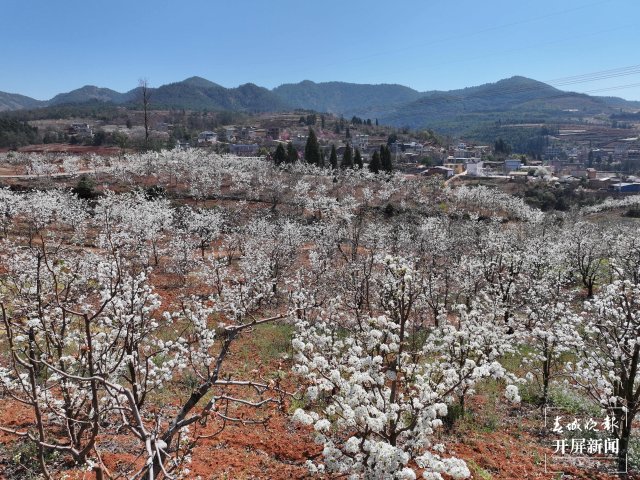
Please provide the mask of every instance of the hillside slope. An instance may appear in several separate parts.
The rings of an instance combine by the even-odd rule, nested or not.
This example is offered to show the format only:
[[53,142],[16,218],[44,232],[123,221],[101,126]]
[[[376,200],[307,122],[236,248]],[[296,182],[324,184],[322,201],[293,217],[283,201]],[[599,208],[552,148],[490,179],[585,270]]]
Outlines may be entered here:
[[395,84],[382,84],[378,85],[335,82],[316,83],[308,80],[295,84],[285,84],[278,87],[273,90],[284,102],[296,108],[300,108],[322,112],[350,115],[368,111],[384,111],[389,108],[419,99],[423,94],[408,87]]
[[50,106],[72,104],[80,104],[95,101],[107,102],[117,104],[125,103],[130,100],[130,96],[107,88],[102,88],[91,85],[87,85],[78,89],[65,93],[58,94],[46,103]]
[[40,101],[23,95],[1,92],[0,93],[0,112],[5,111],[11,111],[23,109],[28,109],[39,108],[46,105],[46,102]]
[[[609,114],[613,112],[614,108],[606,97],[595,97],[584,94],[563,91],[541,82],[522,77],[512,77],[500,81],[479,86],[445,92],[432,92],[413,102],[398,106],[386,112],[376,112],[384,123],[397,126],[408,126],[416,128],[430,127],[443,129],[451,133],[456,133],[470,125],[502,119],[540,120],[591,115],[602,113]],[[632,108],[634,103],[623,104],[616,98],[616,107]]]
[[[384,124],[400,127],[430,128],[445,134],[460,134],[492,123],[545,122],[557,122],[581,120],[588,116],[633,113],[640,109],[640,102],[632,102],[616,97],[600,97],[560,90],[542,82],[519,76],[515,76],[495,82],[457,90],[420,92],[405,86],[394,84],[358,84],[342,82],[330,82],[316,83],[308,80],[295,84],[285,84],[271,90],[249,83],[233,88],[227,88],[203,78],[196,77],[150,89],[150,108],[155,109],[173,109],[248,112],[274,112],[297,109],[302,109],[378,120]],[[139,108],[142,96],[139,87],[124,93],[94,86],[85,86],[70,92],[60,94],[45,102],[16,94],[0,93],[0,111],[6,111],[77,105],[96,104],[95,108],[108,108],[118,105]]]
[[272,92],[265,88],[249,83],[233,88],[226,88],[199,77],[192,77],[183,81],[162,86],[153,90],[151,102],[154,106],[173,107],[171,108],[222,110],[258,112],[286,110],[290,107]]

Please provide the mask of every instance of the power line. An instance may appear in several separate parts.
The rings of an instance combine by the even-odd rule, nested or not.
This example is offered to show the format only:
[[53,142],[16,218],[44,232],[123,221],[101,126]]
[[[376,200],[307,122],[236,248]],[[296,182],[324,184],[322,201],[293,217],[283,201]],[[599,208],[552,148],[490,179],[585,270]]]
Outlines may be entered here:
[[632,66],[624,67],[585,74],[568,77],[547,81],[544,82],[555,86],[573,85],[572,84],[586,83],[593,81],[630,75],[632,75],[640,73],[640,65],[634,65]]
[[594,93],[606,91],[618,90],[635,87],[639,87],[640,83],[632,83],[634,84],[630,84],[615,86],[609,87],[586,91],[583,93]]
[[[541,91],[549,87],[556,87],[574,85],[607,79],[640,74],[640,65],[631,65],[633,66],[621,67],[613,69],[593,72],[567,77],[559,78],[554,81],[538,82],[534,85],[506,87],[501,88],[500,93],[505,94],[517,94]],[[494,96],[494,92],[478,92],[465,95],[466,98],[480,98]],[[590,92],[604,91],[622,88],[629,88],[638,84],[628,84],[623,86],[614,86],[601,89],[591,90]],[[561,91],[561,93],[546,96],[546,98],[557,98],[565,95],[571,92]],[[476,89],[481,87],[471,87],[469,88]],[[449,92],[439,92],[438,93],[446,94]],[[422,98],[429,98],[428,96]]]
[[553,79],[546,81],[546,83],[561,82],[577,80],[596,75],[616,73],[623,73],[627,72],[631,70],[636,70],[640,69],[640,65],[631,65],[633,66],[622,67],[606,70],[577,75]]

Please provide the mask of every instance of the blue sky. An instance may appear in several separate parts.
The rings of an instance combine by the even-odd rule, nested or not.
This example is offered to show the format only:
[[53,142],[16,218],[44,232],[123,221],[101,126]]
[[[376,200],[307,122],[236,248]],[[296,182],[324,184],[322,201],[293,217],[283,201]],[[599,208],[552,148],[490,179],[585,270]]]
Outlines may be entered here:
[[198,75],[229,88],[250,82],[269,88],[306,79],[318,82],[336,80],[360,83],[398,83],[420,90],[446,90],[487,83],[515,75],[559,83],[557,79],[585,75],[582,80],[593,80],[595,72],[605,72],[600,80],[574,83],[559,88],[576,91],[640,100],[640,1],[636,0],[399,0],[395,1],[325,0],[321,1],[259,0],[210,1],[202,0],[119,0],[103,1],[1,0],[0,9],[3,19],[0,31],[0,92],[21,93],[41,100],[89,84],[124,92],[136,87],[140,78],[146,78],[153,87]]

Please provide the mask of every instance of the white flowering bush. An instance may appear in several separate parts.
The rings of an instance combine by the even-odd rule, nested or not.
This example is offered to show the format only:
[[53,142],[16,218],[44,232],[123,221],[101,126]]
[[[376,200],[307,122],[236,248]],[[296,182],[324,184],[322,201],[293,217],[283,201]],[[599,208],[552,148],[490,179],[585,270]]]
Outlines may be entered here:
[[616,199],[614,198],[607,198],[602,202],[595,205],[584,207],[581,211],[586,214],[596,213],[614,209],[623,208],[634,207],[640,205],[640,195],[630,195],[623,198]]
[[[324,467],[331,471],[351,474],[362,473],[368,478],[415,478],[415,471],[407,465],[431,446],[431,436],[442,424],[442,419],[448,409],[432,386],[429,368],[413,362],[410,353],[401,351],[400,326],[384,316],[368,318],[360,327],[349,322],[338,325],[335,318],[313,324],[305,321],[298,322],[293,346],[296,353],[296,371],[308,379],[310,385],[305,394],[309,405],[323,404],[321,412],[297,410],[293,419],[313,426],[320,440],[324,443],[323,458]],[[341,338],[339,332],[342,328],[351,330],[355,334]]]
[[608,250],[607,246],[611,241],[610,232],[601,226],[581,220],[576,222],[564,231],[563,240],[565,244],[561,247],[565,254],[570,267],[578,278],[586,290],[587,297],[593,296],[597,283],[603,278]]
[[[17,207],[11,212],[12,228],[18,220],[22,226],[1,243],[0,312],[7,355],[0,371],[0,389],[5,396],[30,408],[34,419],[33,428],[23,429],[0,425],[2,430],[34,444],[37,462],[45,479],[58,478],[48,462],[51,451],[76,464],[88,464],[103,468],[100,452],[102,439],[114,435],[130,435],[127,446],[140,457],[140,466],[131,465],[130,478],[170,478],[186,474],[191,452],[210,418],[220,419],[223,426],[235,422],[263,422],[234,416],[232,404],[256,408],[281,402],[283,393],[275,379],[270,382],[236,377],[221,370],[230,348],[239,335],[257,325],[285,317],[283,313],[260,319],[254,316],[262,301],[272,295],[274,276],[267,261],[255,261],[266,253],[257,244],[250,257],[236,265],[220,265],[220,290],[209,295],[182,295],[171,305],[165,304],[150,283],[154,251],[155,233],[173,227],[158,214],[174,211],[163,201],[149,201],[134,193],[120,197],[108,193],[93,209],[67,192],[33,193],[10,202]],[[149,399],[188,377],[193,385],[185,397],[161,406]],[[190,224],[199,226],[184,235],[212,239],[201,228],[220,231],[220,216],[215,212]],[[284,230],[291,245],[296,246],[297,229],[289,224]],[[193,267],[192,253],[202,246],[195,242],[185,251]],[[132,207],[145,219],[130,214]],[[80,242],[89,242],[94,248],[84,248]]]
[[366,478],[416,478],[415,464],[427,470],[424,478],[441,478],[440,472],[464,478],[469,475],[463,462],[441,459],[435,451],[427,454],[432,446],[431,439],[436,429],[442,427],[442,419],[447,413],[446,399],[461,385],[462,380],[451,367],[432,359],[432,350],[426,346],[434,340],[430,337],[417,349],[411,347],[409,327],[411,304],[415,299],[414,272],[402,259],[387,257],[384,261],[385,273],[381,279],[381,299],[387,310],[385,315],[354,318],[336,311],[307,312],[297,323],[293,346],[295,353],[295,371],[307,379],[309,386],[305,392],[309,411],[297,410],[293,419],[313,426],[319,440],[324,443],[323,467],[328,470],[352,475],[361,474]]
[[521,398],[519,394],[519,390],[517,386],[513,384],[511,384],[506,386],[505,393],[505,398],[510,402],[517,404],[521,402]]
[[553,381],[562,378],[564,371],[563,361],[580,343],[579,329],[580,321],[571,304],[570,280],[567,256],[555,236],[545,236],[535,237],[529,242],[523,267],[527,274],[523,276],[522,295],[523,304],[520,310],[519,321],[515,323],[517,344],[523,347],[522,361],[526,369],[526,378],[536,385],[540,392],[539,399],[542,404],[548,403],[550,388]]
[[457,305],[453,315],[449,315],[449,321],[444,322],[429,335],[423,346],[423,357],[432,359],[432,388],[450,404],[456,397],[463,413],[465,410],[465,400],[467,396],[474,393],[477,382],[484,378],[504,379],[508,374],[499,362],[505,354],[514,352],[514,347],[509,330],[509,326],[503,323],[501,310],[495,308],[495,304],[491,304],[486,302],[474,302],[470,309],[463,305]]
[[521,220],[535,223],[541,220],[543,216],[542,212],[529,206],[521,199],[510,195],[484,186],[470,187],[462,186],[451,191],[449,196],[465,209],[471,208],[490,212],[495,215],[503,215]]
[[619,471],[626,469],[626,460],[633,421],[640,408],[640,285],[614,276],[613,282],[606,285],[585,304],[585,311],[580,315],[583,331],[578,351],[578,361],[567,366],[568,372],[572,375],[574,382],[605,409],[613,407],[611,412],[619,426],[615,432],[620,441],[618,460]]

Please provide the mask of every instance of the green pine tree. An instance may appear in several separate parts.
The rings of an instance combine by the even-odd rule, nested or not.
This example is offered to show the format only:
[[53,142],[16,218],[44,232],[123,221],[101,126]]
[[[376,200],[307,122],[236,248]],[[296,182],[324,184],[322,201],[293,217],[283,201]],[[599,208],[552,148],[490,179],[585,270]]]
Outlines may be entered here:
[[286,162],[291,164],[297,162],[298,158],[298,153],[297,151],[291,142],[290,141],[287,145],[287,155]]
[[329,161],[331,168],[335,170],[336,169],[338,168],[338,161],[337,154],[335,146],[335,144],[332,144]]
[[381,145],[380,150],[381,169],[386,173],[392,173],[393,167],[391,157],[391,153],[389,147],[386,145]]
[[287,155],[284,147],[282,143],[279,143],[276,149],[273,157],[275,165],[279,165],[287,161]]
[[370,162],[368,167],[370,171],[371,172],[375,174],[379,173],[381,166],[380,155],[378,151],[375,151],[372,156],[372,158]]
[[347,144],[344,151],[341,166],[341,168],[345,169],[348,168],[353,168],[353,153],[350,145],[348,144]]
[[306,144],[305,146],[304,157],[307,162],[314,165],[320,165],[320,150],[317,138],[315,133],[313,129],[309,127],[309,132]]
[[363,167],[363,163],[361,154],[358,148],[355,149],[354,160],[354,164],[357,168],[362,169]]

